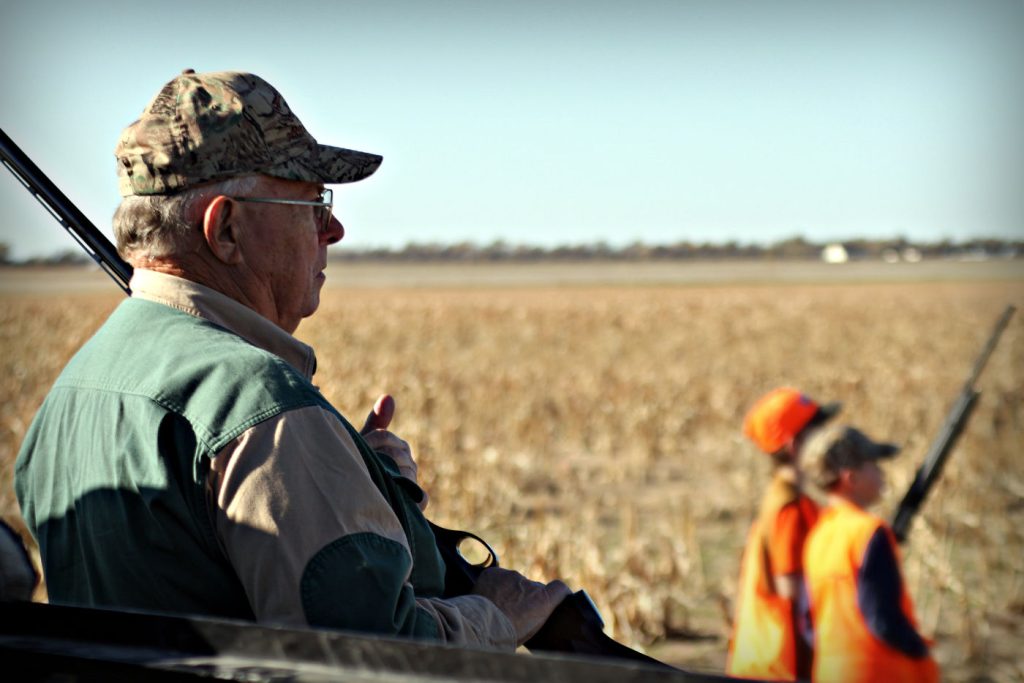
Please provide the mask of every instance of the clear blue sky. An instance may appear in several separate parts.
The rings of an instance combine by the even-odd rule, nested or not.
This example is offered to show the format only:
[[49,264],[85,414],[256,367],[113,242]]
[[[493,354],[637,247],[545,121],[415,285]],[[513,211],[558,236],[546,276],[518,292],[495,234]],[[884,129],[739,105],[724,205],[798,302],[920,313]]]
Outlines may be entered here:
[[[1024,0],[717,0],[550,2],[418,1],[292,2],[0,0],[0,125],[106,233],[118,199],[112,150],[119,134],[166,81],[184,69],[254,71],[274,84],[319,141],[380,153],[386,159],[375,177],[336,191],[338,209],[352,246],[401,246],[411,242],[494,241],[535,244],[715,241],[770,242],[800,233],[814,240],[902,236],[923,240],[985,236],[1024,239]],[[0,174],[0,238],[21,258],[71,247],[71,241],[6,172]]]

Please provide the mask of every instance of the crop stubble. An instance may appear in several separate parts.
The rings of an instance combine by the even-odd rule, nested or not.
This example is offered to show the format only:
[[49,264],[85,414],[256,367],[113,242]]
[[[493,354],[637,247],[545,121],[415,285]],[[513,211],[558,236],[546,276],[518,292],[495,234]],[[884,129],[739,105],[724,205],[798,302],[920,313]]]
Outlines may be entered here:
[[[767,463],[739,433],[743,412],[758,395],[778,384],[794,384],[817,398],[844,402],[843,417],[876,436],[902,442],[905,453],[888,467],[890,489],[877,511],[887,516],[906,487],[998,314],[1006,304],[1024,302],[1024,282],[684,287],[527,287],[325,290],[321,311],[301,326],[297,335],[318,350],[317,384],[351,421],[358,424],[379,392],[391,392],[398,406],[393,429],[414,446],[422,483],[432,496],[428,514],[441,525],[470,529],[492,542],[505,565],[544,579],[559,577],[592,593],[616,638],[693,669],[722,667],[741,547],[767,474]],[[936,652],[949,680],[967,680],[983,671],[995,680],[1020,680],[1024,667],[1015,645],[1024,626],[1024,471],[1019,450],[1024,441],[1024,314],[1017,314],[981,380],[981,403],[905,547],[904,568],[925,631],[937,637]],[[35,410],[63,364],[120,300],[114,292],[55,296],[1,295],[3,406],[0,418],[0,514],[20,525],[11,482],[13,458]]]

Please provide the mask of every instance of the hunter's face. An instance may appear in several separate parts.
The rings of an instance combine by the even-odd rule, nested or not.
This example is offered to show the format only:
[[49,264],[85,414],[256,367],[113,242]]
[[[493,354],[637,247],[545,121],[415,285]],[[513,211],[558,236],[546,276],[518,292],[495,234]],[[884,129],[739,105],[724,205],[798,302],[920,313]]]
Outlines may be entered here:
[[[302,205],[259,203],[245,203],[245,230],[254,239],[246,240],[245,260],[260,285],[267,310],[260,312],[291,334],[303,319],[313,314],[319,306],[320,291],[325,281],[327,246],[342,239],[345,230],[333,214],[326,224],[320,219],[316,208]],[[316,202],[320,199],[323,187],[317,184],[262,177],[252,195],[267,198]]]
[[884,474],[877,462],[872,460],[864,463],[853,472],[851,479],[854,499],[863,507],[867,507],[878,501],[881,497],[884,485]]

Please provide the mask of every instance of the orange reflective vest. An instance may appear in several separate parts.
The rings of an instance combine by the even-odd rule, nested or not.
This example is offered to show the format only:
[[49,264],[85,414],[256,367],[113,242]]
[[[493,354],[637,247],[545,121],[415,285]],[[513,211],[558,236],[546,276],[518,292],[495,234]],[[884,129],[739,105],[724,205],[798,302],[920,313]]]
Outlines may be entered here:
[[[884,529],[898,565],[899,552],[891,531],[881,519],[844,500],[823,511],[805,546],[804,566],[815,638],[812,680],[823,683],[866,683],[876,681],[919,683],[938,682],[938,668],[930,656],[915,659],[887,644],[871,632],[860,609],[858,599],[858,580],[869,542],[880,528]],[[913,606],[900,576],[900,609],[910,624],[917,629]]]
[[[794,484],[776,475],[763,499],[758,518],[751,527],[742,559],[736,611],[726,670],[729,675],[749,678],[797,681],[798,661],[797,626],[793,621],[793,605],[791,600],[782,597],[776,592],[773,576],[801,572],[801,550],[804,538],[817,517],[817,507],[811,499],[803,495]],[[779,529],[780,513],[788,506],[793,506],[788,517],[791,521],[788,529]],[[795,556],[783,566],[780,558],[787,552]]]

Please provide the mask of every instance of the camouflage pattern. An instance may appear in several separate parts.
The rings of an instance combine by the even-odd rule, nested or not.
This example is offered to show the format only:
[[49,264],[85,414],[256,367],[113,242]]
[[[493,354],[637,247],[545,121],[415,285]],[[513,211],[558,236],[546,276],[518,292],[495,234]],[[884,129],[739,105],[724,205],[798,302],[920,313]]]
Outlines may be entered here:
[[234,72],[196,73],[190,68],[165,85],[135,122],[124,129],[115,151],[121,196],[169,194],[204,183],[254,173],[260,173],[286,179],[330,184],[354,182],[371,175],[380,165],[382,156],[318,144],[292,112],[280,93],[264,80],[252,74]]

